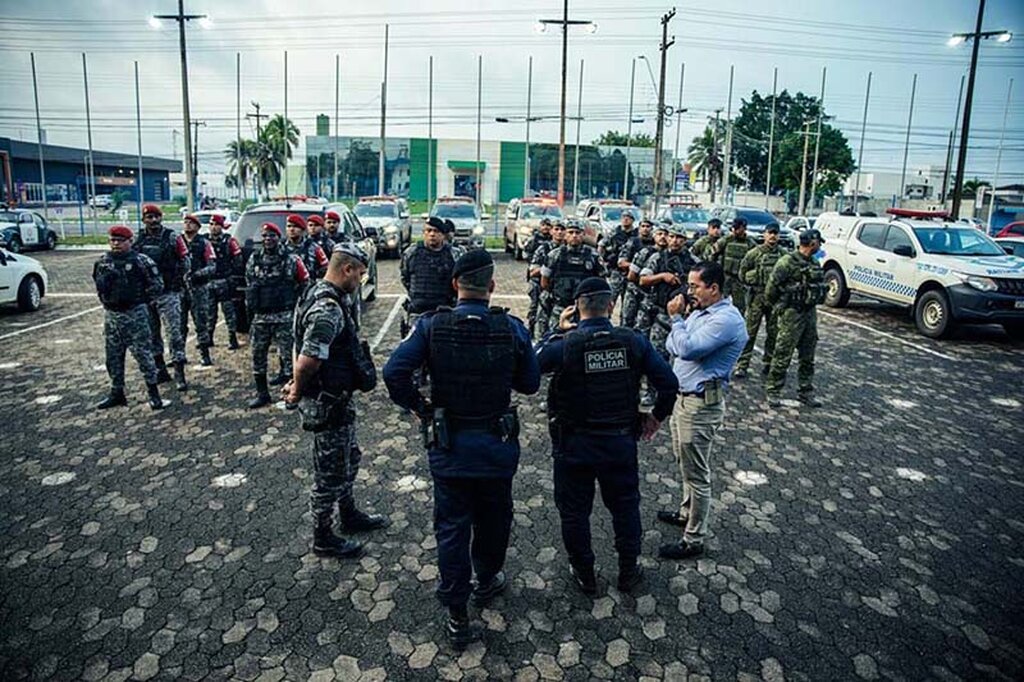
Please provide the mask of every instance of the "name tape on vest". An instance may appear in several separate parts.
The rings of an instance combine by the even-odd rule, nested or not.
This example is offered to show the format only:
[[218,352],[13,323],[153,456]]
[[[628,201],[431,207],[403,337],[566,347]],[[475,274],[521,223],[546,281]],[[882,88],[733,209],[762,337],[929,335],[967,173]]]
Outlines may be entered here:
[[596,373],[628,369],[626,349],[622,348],[614,349],[589,351],[584,354],[585,368],[585,373]]

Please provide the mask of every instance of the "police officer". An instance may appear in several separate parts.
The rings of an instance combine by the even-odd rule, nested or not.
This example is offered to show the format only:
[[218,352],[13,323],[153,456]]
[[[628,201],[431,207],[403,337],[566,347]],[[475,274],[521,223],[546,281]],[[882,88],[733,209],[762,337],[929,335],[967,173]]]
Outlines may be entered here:
[[369,358],[369,347],[359,343],[349,302],[369,264],[368,255],[355,243],[344,242],[334,248],[325,278],[311,285],[296,306],[294,321],[294,335],[297,351],[293,379],[282,390],[286,404],[299,404],[304,429],[313,431],[313,482],[310,494],[310,507],[314,520],[313,552],[320,556],[350,557],[359,554],[362,544],[336,536],[331,528],[336,504],[341,528],[352,533],[385,527],[389,523],[383,516],[368,514],[356,508],[353,496],[353,485],[358,473],[361,453],[356,436],[356,413],[352,402],[353,392],[373,390],[377,376]]
[[723,293],[725,297],[731,297],[733,303],[742,315],[745,310],[745,304],[746,292],[744,283],[739,278],[740,265],[747,252],[756,247],[756,241],[747,234],[747,220],[740,215],[732,220],[730,235],[716,242],[712,250],[712,258],[722,266],[725,276],[725,287]]
[[[610,319],[614,306],[613,290],[603,278],[593,277],[582,280],[575,293],[575,304],[565,309],[559,319],[559,329],[543,341],[537,354],[542,373],[554,372],[548,395],[554,476],[554,497],[560,515],[562,536],[569,559],[569,571],[577,586],[588,595],[597,591],[590,527],[595,481],[600,485],[602,501],[611,514],[619,565],[618,590],[629,593],[642,579],[642,568],[637,561],[641,548],[640,494],[636,442],[638,435],[649,441],[662,423],[672,412],[679,384],[671,368],[646,339],[632,329],[613,326]],[[640,381],[645,375],[659,396],[652,412],[640,414],[638,400]],[[578,326],[570,321],[576,312],[579,318]]]
[[709,260],[714,247],[721,237],[721,231],[722,223],[720,219],[716,218],[711,218],[708,222],[707,234],[698,239],[692,246],[691,250],[694,256],[699,260]]
[[445,220],[432,216],[424,224],[422,241],[408,247],[403,254],[400,263],[400,279],[407,292],[407,299],[404,304],[405,316],[402,327],[402,337],[414,326],[419,316],[440,306],[452,305],[455,301],[455,293],[452,287],[452,271],[456,261],[451,247],[445,240]]
[[463,245],[458,244],[455,240],[455,227],[454,222],[450,219],[443,219],[442,231],[446,242],[452,250],[452,255],[456,261],[469,250]]
[[646,253],[649,257],[649,250],[655,243],[652,233],[653,224],[649,218],[643,218],[640,222],[637,233],[623,244],[618,255],[618,265],[625,270],[625,292],[620,317],[620,324],[627,327],[634,327],[639,307],[640,291],[637,285],[637,275]]
[[649,338],[651,328],[654,320],[651,314],[654,308],[645,304],[651,288],[640,286],[640,273],[652,256],[666,249],[668,241],[668,225],[664,223],[658,223],[653,230],[653,243],[638,252],[631,263],[630,270],[628,277],[627,297],[623,307],[636,308],[634,327],[644,336]]
[[794,349],[798,356],[798,396],[801,403],[810,407],[820,407],[821,403],[813,395],[814,356],[818,338],[817,327],[816,306],[824,301],[827,288],[824,281],[824,272],[814,256],[825,241],[817,229],[808,229],[800,233],[798,249],[784,255],[773,268],[765,292],[766,302],[774,307],[778,328],[774,353],[766,387],[769,407],[781,407],[781,394]]
[[776,319],[771,306],[766,303],[764,292],[770,275],[776,263],[787,252],[779,243],[780,227],[776,224],[771,224],[766,227],[764,235],[764,243],[748,252],[741,263],[739,274],[740,280],[748,286],[749,298],[745,315],[746,326],[749,339],[740,356],[733,374],[733,378],[740,379],[746,376],[752,357],[755,343],[763,317],[766,327],[766,334],[763,357],[764,362],[763,374],[767,375],[771,365],[771,360],[775,345],[777,329]]
[[329,259],[335,245],[334,241],[325,230],[325,219],[321,216],[317,214],[313,214],[306,220],[309,240],[319,246],[323,252]]
[[535,338],[535,331],[542,336],[549,330],[551,310],[553,302],[550,292],[541,288],[541,274],[550,252],[565,243],[565,225],[561,218],[556,218],[552,223],[549,240],[539,244],[533,254],[529,268],[529,279],[537,282],[537,291],[538,305],[534,320],[530,322],[531,338]]
[[108,396],[96,406],[100,410],[128,404],[124,391],[125,355],[126,349],[131,351],[145,379],[151,409],[156,410],[163,408],[157,382],[157,369],[153,359],[147,304],[161,295],[164,282],[155,263],[145,255],[132,250],[131,242],[134,235],[131,229],[122,225],[115,225],[108,230],[110,250],[94,264],[93,277],[100,300],[105,310],[104,332],[106,368],[111,381],[111,387]]
[[525,245],[523,250],[527,257],[528,263],[526,276],[528,285],[529,306],[527,320],[529,332],[532,340],[535,332],[540,300],[540,275],[539,268],[533,268],[532,263],[534,256],[539,249],[551,241],[552,220],[546,216],[540,219],[539,225]]
[[172,230],[162,225],[162,210],[154,204],[146,204],[143,208],[143,220],[145,228],[133,244],[134,249],[146,255],[156,263],[163,279],[163,293],[149,303],[151,336],[154,358],[158,371],[158,382],[162,383],[171,380],[164,359],[164,347],[161,328],[166,331],[175,373],[176,386],[181,392],[188,389],[183,366],[186,362],[185,341],[181,333],[181,293],[184,283],[184,276],[189,268],[189,255],[183,239]]
[[[252,365],[257,395],[247,406],[252,410],[271,403],[268,385],[285,384],[292,376],[292,355],[293,349],[292,320],[297,297],[309,280],[309,273],[299,258],[286,252],[280,243],[281,235],[280,229],[276,224],[268,222],[261,226],[261,244],[250,257],[246,267],[246,304],[252,315],[250,342],[252,353]],[[282,371],[272,382],[268,382],[267,371],[269,349],[272,339],[277,346]]]
[[566,243],[550,251],[545,264],[541,270],[541,288],[551,294],[551,313],[548,326],[557,326],[559,317],[562,311],[573,303],[573,298],[576,288],[583,279],[592,276],[606,276],[606,270],[597,252],[588,245],[583,244],[583,228],[579,221],[571,220],[566,225]]
[[219,306],[223,311],[229,335],[228,350],[237,350],[239,346],[237,336],[238,323],[235,302],[235,292],[239,283],[244,283],[244,261],[242,252],[237,240],[224,231],[224,217],[216,214],[211,217],[209,225],[209,239],[216,256],[216,266],[210,287],[211,291],[209,319],[211,334],[211,340],[217,325]]
[[338,243],[345,240],[344,233],[339,231],[340,223],[340,215],[334,211],[326,211],[324,215],[324,226],[327,237],[335,243]]
[[303,263],[312,280],[321,279],[326,272],[328,261],[325,253],[318,245],[306,236],[306,221],[301,215],[291,214],[286,217],[286,235],[287,239],[283,246],[286,252],[299,258]]
[[[488,308],[494,288],[494,263],[488,251],[475,248],[460,258],[451,274],[458,293],[458,304],[421,317],[413,330],[391,356],[382,373],[392,400],[433,424],[433,438],[429,438],[428,458],[434,486],[434,520],[440,578],[436,596],[448,610],[447,634],[455,646],[463,646],[472,639],[467,610],[473,572],[477,582],[472,591],[474,605],[483,606],[507,586],[503,569],[512,520],[512,480],[519,461],[518,420],[515,408],[510,406],[511,391],[532,395],[539,389],[540,373],[525,325],[501,308]],[[432,379],[430,401],[425,400],[416,389],[412,373],[427,362]]]
[[624,267],[619,256],[621,250],[624,245],[635,238],[634,222],[635,218],[631,210],[623,210],[621,216],[621,223],[608,235],[599,240],[598,247],[598,253],[608,273],[609,283],[612,289],[616,303],[624,293],[626,279],[625,274],[628,270],[628,264]]
[[688,273],[697,263],[686,247],[686,237],[684,229],[680,223],[668,226],[667,248],[650,256],[640,273],[640,285],[649,288],[649,294],[644,301],[647,312],[653,322],[649,334],[651,342],[664,359],[668,360],[668,354],[665,343],[671,329],[671,323],[666,308],[668,303],[686,283]]
[[185,287],[182,294],[181,334],[184,339],[188,337],[188,318],[190,313],[196,328],[197,344],[201,357],[201,365],[208,366],[213,365],[209,349],[212,345],[212,325],[210,320],[211,280],[216,271],[216,254],[210,241],[204,236],[199,234],[200,222],[196,216],[190,215],[184,219],[183,238],[189,251],[190,270],[185,274]]

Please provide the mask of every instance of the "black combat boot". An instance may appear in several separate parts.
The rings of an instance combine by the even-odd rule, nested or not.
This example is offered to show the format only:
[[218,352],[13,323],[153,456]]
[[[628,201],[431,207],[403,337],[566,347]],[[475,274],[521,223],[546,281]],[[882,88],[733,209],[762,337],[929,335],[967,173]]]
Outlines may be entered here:
[[213,364],[212,360],[210,356],[210,351],[208,346],[200,347],[201,363],[202,366],[212,366]]
[[123,388],[118,388],[112,387],[107,397],[96,405],[96,409],[103,410],[118,406],[128,405]]
[[147,384],[148,398],[149,405],[152,410],[159,410],[164,408],[164,404],[159,392],[158,384]]
[[632,562],[628,562],[620,566],[617,583],[617,586],[620,592],[626,593],[630,592],[639,585],[643,578],[643,567],[634,560]]
[[248,403],[248,409],[256,409],[262,407],[271,403],[271,397],[269,393],[267,377],[266,373],[255,373],[254,380],[257,391],[257,395],[255,399]]
[[177,391],[188,391],[188,385],[185,376],[184,368],[185,362],[174,362],[174,372]]
[[359,555],[362,550],[362,544],[356,541],[346,539],[336,535],[331,528],[331,517],[327,515],[317,516],[314,530],[313,549],[314,553],[319,556],[328,556],[340,558],[350,558]]
[[229,332],[229,339],[228,350],[238,350],[240,347],[238,341],[236,332]]
[[462,649],[474,640],[474,636],[470,624],[467,606],[465,604],[457,606],[449,606],[448,611],[448,617],[446,625],[446,633],[449,640],[453,647],[457,649]]
[[154,355],[154,362],[158,371],[157,378],[157,383],[166,383],[171,381],[171,377],[168,371],[163,355]]
[[377,514],[369,514],[360,510],[355,507],[354,501],[349,501],[349,503],[344,505],[339,503],[339,513],[340,525],[345,531],[352,532],[358,532],[374,530],[386,527],[390,525],[390,521],[386,516]]
[[570,576],[577,587],[585,594],[589,596],[597,593],[597,586],[596,575],[592,567],[587,568],[574,566],[571,562],[569,568]]
[[291,378],[290,376],[284,373],[283,368],[275,377],[268,382],[270,386],[280,386],[286,384]]
[[499,571],[487,581],[478,581],[472,592],[472,601],[474,606],[481,607],[486,605],[505,590],[507,586],[507,579],[504,571]]

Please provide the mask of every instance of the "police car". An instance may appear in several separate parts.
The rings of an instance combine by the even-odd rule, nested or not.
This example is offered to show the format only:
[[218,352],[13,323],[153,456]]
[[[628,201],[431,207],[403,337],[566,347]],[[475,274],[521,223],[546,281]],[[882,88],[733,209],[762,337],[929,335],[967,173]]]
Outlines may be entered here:
[[387,252],[397,257],[405,247],[411,244],[411,225],[408,211],[403,200],[393,196],[365,196],[360,198],[353,210],[369,236],[374,237],[381,252]]
[[642,217],[641,211],[631,202],[625,200],[611,199],[601,199],[593,202],[587,206],[586,213],[583,219],[585,227],[584,232],[584,242],[593,246],[603,237],[610,236],[617,226],[621,224],[622,214],[627,211],[633,214],[635,222],[639,222]]
[[20,310],[27,312],[38,310],[48,285],[47,273],[38,261],[22,254],[14,254],[0,247],[0,305],[9,304],[16,304]]
[[1020,338],[1024,332],[1024,259],[1009,255],[986,234],[968,225],[952,222],[942,213],[889,208],[889,218],[824,213],[818,217],[816,224],[826,241],[821,259],[828,288],[825,303],[833,308],[846,306],[852,293],[912,308],[917,328],[925,336],[937,339],[946,335],[960,322],[1001,324],[1012,338]]
[[504,230],[504,242],[505,252],[513,254],[516,260],[522,260],[524,256],[523,248],[533,236],[535,230],[539,229],[540,222],[544,217],[553,221],[563,218],[563,213],[556,200],[543,197],[527,198],[517,201],[515,208],[511,213],[506,215],[506,222]]
[[481,221],[490,220],[490,214],[481,214],[475,202],[471,197],[462,196],[438,197],[430,212],[421,215],[423,220],[433,217],[451,220],[455,227],[454,238],[454,243],[470,248],[484,248],[484,241],[485,229]]
[[39,213],[24,209],[5,209],[0,211],[0,245],[12,252],[18,253],[25,249],[43,249],[52,250],[56,248],[58,237],[55,231],[48,226],[46,221]]

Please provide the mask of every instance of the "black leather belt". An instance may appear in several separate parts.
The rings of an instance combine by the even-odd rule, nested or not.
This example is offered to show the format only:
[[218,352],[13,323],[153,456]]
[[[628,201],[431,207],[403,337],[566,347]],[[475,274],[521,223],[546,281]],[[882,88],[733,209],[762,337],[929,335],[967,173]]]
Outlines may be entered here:
[[679,395],[686,397],[705,397],[705,391],[695,392],[689,392],[679,391]]

